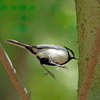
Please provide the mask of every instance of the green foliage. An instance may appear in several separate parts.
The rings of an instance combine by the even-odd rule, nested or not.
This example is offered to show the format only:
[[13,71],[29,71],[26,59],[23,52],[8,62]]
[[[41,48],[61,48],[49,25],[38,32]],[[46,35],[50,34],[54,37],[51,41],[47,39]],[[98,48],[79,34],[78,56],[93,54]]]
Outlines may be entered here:
[[[56,80],[52,78],[52,77],[48,75],[43,77],[43,76],[46,72],[39,64],[39,62],[35,57],[31,55],[26,51],[22,49],[12,45],[4,42],[6,39],[12,39],[32,45],[43,44],[52,44],[64,46],[68,47],[74,51],[77,58],[78,56],[78,47],[77,40],[76,21],[75,6],[74,1],[66,0],[68,1],[62,0],[63,1],[59,0],[58,1],[54,0],[48,1],[43,0],[39,1],[34,0],[28,1],[20,0],[13,2],[13,0],[1,0],[0,7],[0,39],[4,47],[12,61],[13,64],[26,87],[31,94],[32,100],[76,100],[77,98],[77,85],[78,81],[77,76],[78,78],[77,71],[77,61],[75,60],[70,61],[67,65],[69,69],[69,70],[60,69],[58,72],[54,72],[57,67],[50,66],[44,66],[56,75]],[[1,79],[0,86],[0,100],[21,100],[20,96],[19,95],[10,80],[1,62],[0,63],[0,81]]]

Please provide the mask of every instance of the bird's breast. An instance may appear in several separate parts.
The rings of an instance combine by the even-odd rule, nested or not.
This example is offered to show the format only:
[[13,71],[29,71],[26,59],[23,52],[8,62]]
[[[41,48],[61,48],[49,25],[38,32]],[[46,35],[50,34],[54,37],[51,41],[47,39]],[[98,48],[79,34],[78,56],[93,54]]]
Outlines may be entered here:
[[47,58],[52,60],[53,62],[61,64],[65,63],[68,59],[68,52],[66,51],[53,49],[41,49],[43,50],[39,50],[39,53],[38,51],[37,56],[39,56],[41,58]]

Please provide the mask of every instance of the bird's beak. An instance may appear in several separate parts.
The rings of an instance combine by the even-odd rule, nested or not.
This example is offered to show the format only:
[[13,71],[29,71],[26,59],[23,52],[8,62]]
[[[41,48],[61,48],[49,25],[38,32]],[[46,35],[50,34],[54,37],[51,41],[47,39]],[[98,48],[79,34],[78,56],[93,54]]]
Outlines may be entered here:
[[77,60],[79,60],[75,57],[72,58]]

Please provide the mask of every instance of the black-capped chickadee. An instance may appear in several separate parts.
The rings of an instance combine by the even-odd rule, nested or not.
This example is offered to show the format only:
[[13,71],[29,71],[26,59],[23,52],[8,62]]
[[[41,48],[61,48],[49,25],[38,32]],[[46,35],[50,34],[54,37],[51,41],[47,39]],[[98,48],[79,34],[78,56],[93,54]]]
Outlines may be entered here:
[[19,41],[11,40],[6,40],[7,43],[11,43],[12,44],[20,47],[25,49],[30,53],[36,56],[36,58],[40,61],[40,65],[47,71],[47,73],[43,75],[47,75],[49,73],[54,79],[55,77],[53,73],[52,73],[43,66],[43,64],[57,66],[59,67],[55,70],[59,70],[59,68],[68,68],[64,65],[62,65],[68,62],[72,59],[76,59],[74,55],[74,52],[68,48],[64,46],[64,47],[56,45],[43,44],[43,45],[30,46],[26,44],[18,42]]

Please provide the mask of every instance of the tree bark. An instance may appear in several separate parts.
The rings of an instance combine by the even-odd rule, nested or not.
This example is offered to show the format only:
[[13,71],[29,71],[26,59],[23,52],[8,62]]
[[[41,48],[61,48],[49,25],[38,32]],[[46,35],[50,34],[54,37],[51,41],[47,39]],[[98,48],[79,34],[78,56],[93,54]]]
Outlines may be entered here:
[[24,100],[31,100],[30,95],[27,90],[26,87],[23,86],[22,82],[17,73],[15,68],[14,68],[12,63],[6,52],[0,42],[0,59],[6,70],[11,80],[18,92],[22,98]]
[[79,49],[79,64],[78,62],[79,68],[79,74],[78,91],[78,100],[100,100],[100,53],[99,55],[100,47],[100,4],[98,0],[75,0],[76,4],[77,22],[78,37]]

